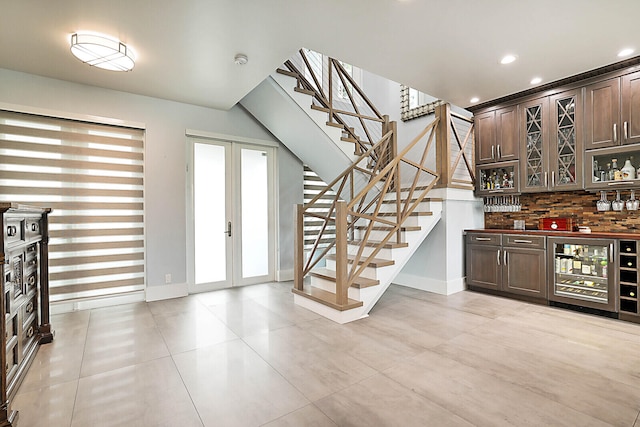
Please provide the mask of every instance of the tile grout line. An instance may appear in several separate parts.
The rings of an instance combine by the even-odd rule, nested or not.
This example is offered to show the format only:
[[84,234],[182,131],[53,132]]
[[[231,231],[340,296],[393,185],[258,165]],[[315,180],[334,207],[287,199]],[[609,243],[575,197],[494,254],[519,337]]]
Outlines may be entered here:
[[87,322],[87,326],[85,334],[82,355],[78,373],[78,377],[76,381],[76,390],[72,409],[71,413],[71,417],[69,426],[71,427],[73,424],[73,420],[75,416],[75,412],[79,390],[80,382],[82,371],[82,367],[84,362],[87,343],[88,336],[91,323],[91,320],[93,316],[93,308],[89,312],[89,318]]

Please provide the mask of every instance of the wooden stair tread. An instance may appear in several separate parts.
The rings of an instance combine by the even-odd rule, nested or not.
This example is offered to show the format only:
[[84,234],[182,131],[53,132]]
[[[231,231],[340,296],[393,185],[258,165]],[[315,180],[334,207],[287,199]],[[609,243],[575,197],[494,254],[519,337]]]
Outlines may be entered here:
[[295,288],[291,289],[293,293],[310,299],[314,301],[340,311],[345,311],[363,306],[363,302],[350,299],[348,299],[346,305],[340,305],[336,303],[336,297],[334,293],[310,286],[304,286],[302,291]]
[[279,68],[275,71],[279,74],[280,74],[296,78],[296,79],[298,78],[298,74],[294,72],[288,70],[284,70],[284,69]]
[[344,130],[344,125],[343,125],[339,123],[327,121],[326,124],[328,126],[336,127],[339,128],[343,128]]
[[295,92],[302,93],[307,95],[311,95],[312,96],[316,94],[313,91],[297,87],[295,87],[294,90]]
[[[310,271],[310,275],[316,277],[328,280],[335,282],[336,278],[335,275],[336,271],[325,268],[318,268]],[[360,289],[378,285],[380,284],[379,280],[361,277],[355,279],[353,287]]]
[[[431,212],[417,212],[415,211],[408,215],[411,216],[431,216],[434,214]],[[396,212],[380,212],[379,211],[378,216],[387,217],[396,216]]]
[[[441,202],[444,200],[441,198],[436,198],[426,197],[420,202]],[[396,203],[396,199],[384,199],[382,203],[387,204]],[[417,199],[412,199],[411,198],[410,203],[414,203],[417,202]],[[401,199],[401,203],[406,203],[406,199]]]
[[330,111],[329,108],[323,107],[312,103],[311,108],[314,110],[320,111],[328,113]]
[[[407,247],[410,245],[405,242],[388,242],[383,245],[383,249],[390,249]],[[379,245],[382,241],[373,240],[369,239],[365,244],[365,246],[370,247],[374,247]],[[347,243],[358,246],[362,244],[362,240],[354,240]]]
[[354,143],[358,143],[360,141],[354,138],[346,137],[340,137],[341,141]]
[[[370,260],[369,266],[377,268],[379,267],[390,266],[395,264],[395,260],[390,260],[379,258],[374,258]],[[336,254],[330,254],[326,256],[326,259],[331,260],[336,260]],[[355,255],[348,255],[347,258],[348,262],[351,263],[355,260]],[[362,264],[367,257],[363,255],[358,263],[358,264]]]
[[[422,227],[418,226],[401,226],[399,231],[420,231]],[[391,230],[394,227],[386,226],[375,226],[371,228],[374,230],[379,231]],[[355,228],[359,230],[365,230],[369,227],[367,226],[356,226]]]

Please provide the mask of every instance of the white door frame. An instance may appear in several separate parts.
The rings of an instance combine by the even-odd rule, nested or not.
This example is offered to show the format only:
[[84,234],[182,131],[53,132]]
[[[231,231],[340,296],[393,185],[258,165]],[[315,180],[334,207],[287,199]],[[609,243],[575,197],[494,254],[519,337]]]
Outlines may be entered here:
[[[204,292],[234,286],[240,286],[271,281],[275,281],[276,269],[276,232],[277,216],[276,207],[277,195],[276,186],[277,142],[254,140],[246,138],[191,131],[187,132],[186,145],[186,191],[187,269],[187,283],[189,293]],[[231,146],[232,156],[231,162],[233,166],[228,169],[227,177],[231,179],[231,191],[233,195],[239,195],[240,178],[241,174],[239,154],[242,148],[265,150],[268,154],[268,182],[270,196],[268,210],[269,250],[268,275],[263,277],[243,279],[241,268],[241,247],[237,244],[233,244],[232,255],[232,273],[227,283],[207,285],[196,285],[195,278],[194,178],[193,174],[194,166],[194,143],[211,143],[216,144],[227,143]],[[233,238],[234,242],[240,242],[241,230],[241,209],[239,201],[232,200],[233,210],[232,226],[238,232],[233,234],[238,238]]]

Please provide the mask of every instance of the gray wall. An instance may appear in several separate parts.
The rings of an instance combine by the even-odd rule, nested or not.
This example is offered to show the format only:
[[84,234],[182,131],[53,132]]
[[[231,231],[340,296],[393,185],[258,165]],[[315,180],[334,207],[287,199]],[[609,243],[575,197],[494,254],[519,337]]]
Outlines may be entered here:
[[[185,159],[186,129],[274,141],[274,137],[241,108],[235,107],[228,111],[223,111],[62,81],[8,70],[0,69],[0,103],[20,106],[29,111],[33,109],[47,109],[55,112],[111,118],[144,124],[146,131],[145,156],[145,187],[147,274],[147,286],[164,286],[164,273],[172,273],[173,283],[186,283],[186,234]],[[280,217],[278,227],[280,259],[278,269],[293,269],[292,254],[293,250],[292,205],[302,201],[302,165],[286,148],[282,147],[278,149],[278,185]]]

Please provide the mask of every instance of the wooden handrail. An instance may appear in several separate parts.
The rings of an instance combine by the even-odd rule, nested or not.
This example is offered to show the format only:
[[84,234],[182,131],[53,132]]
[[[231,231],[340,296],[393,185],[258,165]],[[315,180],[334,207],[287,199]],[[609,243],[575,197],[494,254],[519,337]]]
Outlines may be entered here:
[[[390,240],[401,243],[402,225],[424,200],[431,189],[438,185],[465,187],[466,183],[452,176],[463,160],[472,182],[475,178],[473,159],[469,159],[467,151],[473,141],[473,120],[451,111],[448,104],[436,107],[435,119],[399,151],[397,140],[397,124],[381,114],[339,62],[333,58],[326,61],[329,73],[325,82],[318,77],[304,51],[300,50],[304,70],[299,70],[292,61],[285,62],[285,67],[297,76],[298,87],[312,93],[318,109],[328,113],[329,121],[341,125],[345,133],[356,142],[356,160],[305,205],[298,205],[296,212],[295,276],[294,287],[301,292],[305,276],[331,252],[335,250],[336,281],[335,304],[342,307],[348,304],[348,290]],[[303,227],[305,216],[316,221],[317,233],[309,249],[305,251]],[[347,105],[334,103],[334,84],[337,80],[343,85]],[[460,137],[454,118],[471,124],[464,138]],[[426,162],[435,145],[436,153],[436,168],[427,167]],[[380,215],[384,204],[391,202],[395,208],[391,214]],[[373,231],[381,228],[387,231],[373,243],[370,237]],[[450,146],[456,144],[459,150],[452,164]],[[347,256],[348,244],[356,245],[351,256]],[[354,235],[360,232],[357,242]],[[328,88],[323,86],[326,81]]]

